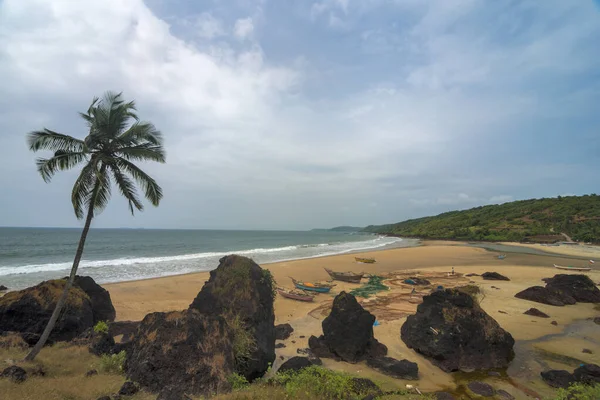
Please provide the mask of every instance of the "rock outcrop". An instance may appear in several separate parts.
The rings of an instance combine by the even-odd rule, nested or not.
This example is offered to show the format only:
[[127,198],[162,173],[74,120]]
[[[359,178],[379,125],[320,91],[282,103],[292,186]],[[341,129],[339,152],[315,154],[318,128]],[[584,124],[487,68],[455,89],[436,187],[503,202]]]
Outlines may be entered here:
[[552,278],[545,278],[546,287],[536,286],[528,288],[516,294],[515,297],[523,299],[556,306],[572,305],[577,302],[594,303],[600,303],[600,291],[591,279],[586,275],[557,274]]
[[542,318],[550,318],[550,316],[545,313],[541,311],[536,308],[531,308],[524,312],[525,316],[526,315],[534,316]]
[[331,312],[322,322],[323,334],[319,339],[313,336],[309,339],[309,346],[314,354],[319,357],[329,357],[333,355],[346,362],[355,363],[370,357],[379,357],[387,355],[387,348],[375,339],[373,333],[373,324],[376,318],[361,306],[353,295],[342,291],[334,300]]
[[205,395],[225,391],[230,388],[227,378],[234,370],[233,335],[222,317],[203,314],[193,309],[180,312],[158,313],[149,314],[143,319],[127,353],[126,374],[128,378],[153,392],[168,391],[172,389],[196,395]]
[[372,368],[377,370],[384,374],[398,379],[413,380],[418,380],[418,366],[416,363],[405,360],[399,360],[389,357],[380,357],[378,358],[371,358],[367,360],[367,365]]
[[541,372],[542,379],[550,386],[558,388],[566,388],[575,382],[592,385],[600,383],[600,366],[593,364],[584,364],[575,369],[572,374],[565,370],[552,370]]
[[240,354],[236,354],[236,362],[235,371],[250,381],[263,376],[275,358],[275,338],[276,334],[274,322],[274,289],[271,275],[268,270],[264,270],[249,258],[233,255],[221,258],[217,269],[210,272],[210,277],[189,308],[211,316],[222,316],[227,319],[229,324],[236,323],[238,329],[234,329],[234,340],[239,340],[239,334],[248,335],[247,342],[251,342],[251,348],[240,360]]
[[566,388],[576,381],[573,374],[565,370],[551,370],[547,371],[544,371],[540,374],[542,378],[549,386],[557,388]]
[[600,366],[593,364],[585,364],[575,369],[573,375],[576,381],[586,384],[600,384]]
[[116,312],[111,300],[109,292],[96,283],[90,276],[81,276],[77,275],[74,280],[74,284],[84,291],[89,297],[91,301],[94,317],[94,324],[100,321],[111,322],[115,320]]
[[498,325],[495,320],[482,310],[472,297],[457,290],[447,289],[442,291],[437,291],[423,298],[423,302],[417,307],[417,313],[408,317],[401,329],[401,339],[411,348],[422,354],[443,370],[447,372],[459,370],[479,370],[506,367],[514,356],[513,347],[515,342],[512,336]]
[[275,326],[275,332],[276,340],[285,340],[289,338],[291,334],[294,330],[292,326],[288,323],[284,323],[286,324],[280,324]]
[[[19,291],[10,292],[0,298],[0,331],[14,331],[39,336],[43,331],[49,320],[58,300],[62,293],[67,281],[59,280],[46,281],[32,287]],[[69,292],[65,306],[57,323],[50,336],[50,341],[68,341],[78,336],[94,324],[94,314],[91,299],[79,286],[73,286]]]
[[484,397],[491,397],[495,395],[495,389],[490,385],[484,382],[476,381],[468,382],[467,386],[468,390],[476,395]]
[[3,285],[0,285],[0,291],[7,291],[8,289],[9,288]]
[[485,280],[494,280],[509,281],[511,280],[507,277],[500,274],[496,272],[486,272],[481,275],[481,277]]
[[278,373],[282,373],[292,371],[296,372],[300,370],[313,365],[313,363],[307,357],[295,356],[286,361],[281,365],[277,371]]

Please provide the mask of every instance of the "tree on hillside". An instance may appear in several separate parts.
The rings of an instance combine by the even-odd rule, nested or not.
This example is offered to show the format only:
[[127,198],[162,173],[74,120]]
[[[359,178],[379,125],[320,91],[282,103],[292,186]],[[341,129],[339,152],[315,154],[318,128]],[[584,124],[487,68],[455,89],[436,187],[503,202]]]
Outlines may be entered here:
[[111,196],[111,183],[115,184],[119,191],[127,200],[132,215],[136,209],[141,211],[143,206],[137,193],[136,182],[152,205],[158,206],[163,195],[162,190],[155,180],[132,162],[145,161],[165,162],[165,153],[162,143],[162,136],[152,123],[140,121],[137,116],[134,102],[125,102],[120,94],[107,92],[102,99],[94,98],[86,113],[79,114],[86,121],[89,131],[84,140],[45,129],[29,133],[27,139],[31,151],[49,150],[55,153],[49,158],[38,158],[36,162],[38,171],[45,182],[49,182],[56,172],[83,165],[72,189],[71,199],[75,214],[78,219],[86,219],[74,259],[69,278],[46,327],[37,343],[24,359],[30,361],[34,359],[46,342],[59,317],[75,278],[91,222],[95,215],[105,208]]

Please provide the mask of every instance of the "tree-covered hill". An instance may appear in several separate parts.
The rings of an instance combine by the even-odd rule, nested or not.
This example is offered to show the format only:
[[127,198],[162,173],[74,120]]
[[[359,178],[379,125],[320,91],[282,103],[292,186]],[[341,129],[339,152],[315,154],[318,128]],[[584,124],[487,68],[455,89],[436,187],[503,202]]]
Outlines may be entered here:
[[367,232],[392,234],[402,236],[435,239],[473,240],[496,241],[552,241],[565,240],[559,235],[563,233],[578,241],[600,243],[600,195],[590,195],[535,199],[478,207],[467,210],[447,212],[439,215],[409,220],[393,224],[365,227]]

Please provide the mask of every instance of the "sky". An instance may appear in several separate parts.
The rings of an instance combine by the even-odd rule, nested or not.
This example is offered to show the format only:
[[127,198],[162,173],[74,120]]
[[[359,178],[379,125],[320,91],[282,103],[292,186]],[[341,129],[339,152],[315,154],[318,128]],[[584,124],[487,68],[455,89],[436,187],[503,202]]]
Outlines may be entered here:
[[124,200],[116,196],[94,222],[95,227],[242,229],[306,229],[335,226],[389,223],[446,211],[527,198],[600,192],[600,7],[597,1],[547,0],[318,0],[314,1],[218,0],[0,0],[0,226],[81,227],[70,204],[70,191],[78,171],[61,172],[46,185],[35,169],[36,154],[29,152],[25,140],[26,133],[44,127],[81,138],[88,132],[77,112],[86,110],[93,98],[113,89],[136,101],[140,118],[153,122],[164,134],[167,163],[142,165],[162,185],[165,195],[158,209],[147,204],[144,212],[131,216]]

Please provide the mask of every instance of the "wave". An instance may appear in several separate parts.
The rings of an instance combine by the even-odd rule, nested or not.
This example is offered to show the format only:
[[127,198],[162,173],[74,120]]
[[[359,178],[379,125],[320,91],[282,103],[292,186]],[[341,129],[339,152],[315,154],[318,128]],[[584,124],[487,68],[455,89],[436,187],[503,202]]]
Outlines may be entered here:
[[[236,254],[248,256],[256,256],[257,262],[273,262],[312,258],[346,253],[356,251],[375,249],[393,244],[402,240],[401,238],[393,238],[381,236],[370,240],[351,242],[325,243],[302,245],[297,245],[269,248],[258,248],[246,250],[234,250],[218,252],[209,252],[157,257],[129,257],[105,260],[82,260],[78,269],[112,267],[152,265],[179,262],[185,262],[217,259],[230,254]],[[28,265],[0,267],[0,276],[32,274],[47,272],[68,271],[72,265],[70,261],[60,263],[32,264]],[[181,271],[168,271],[166,275],[172,275]],[[192,267],[188,266],[180,269],[187,271]],[[126,270],[121,270],[124,276]]]

